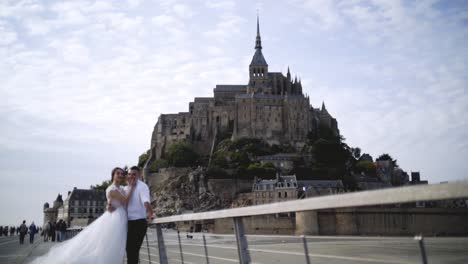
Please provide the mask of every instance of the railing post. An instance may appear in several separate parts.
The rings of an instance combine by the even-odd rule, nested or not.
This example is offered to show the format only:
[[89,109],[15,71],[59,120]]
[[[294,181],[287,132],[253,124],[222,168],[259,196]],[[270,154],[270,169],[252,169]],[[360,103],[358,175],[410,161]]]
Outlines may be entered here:
[[180,233],[178,229],[177,231],[178,239],[179,247],[181,262],[183,264],[184,264],[183,254],[181,242]]
[[414,239],[418,241],[421,253],[422,258],[422,262],[423,264],[427,264],[427,257],[424,244],[424,240],[422,235],[418,235],[420,236],[415,236],[415,238]]
[[161,224],[156,224],[156,231],[157,235],[158,245],[159,254],[160,264],[168,264],[168,262],[165,245],[164,240],[164,239],[161,228]]
[[305,258],[306,260],[306,264],[310,264],[309,252],[308,251],[307,241],[305,235],[300,236],[302,237],[304,249]]
[[207,247],[205,235],[203,233],[203,238],[204,248],[206,260],[206,264],[209,264],[209,260]]
[[233,219],[236,236],[237,246],[239,258],[239,263],[242,264],[247,264],[251,263],[250,255],[249,255],[247,239],[246,238],[243,224],[242,219],[241,217],[234,217]]

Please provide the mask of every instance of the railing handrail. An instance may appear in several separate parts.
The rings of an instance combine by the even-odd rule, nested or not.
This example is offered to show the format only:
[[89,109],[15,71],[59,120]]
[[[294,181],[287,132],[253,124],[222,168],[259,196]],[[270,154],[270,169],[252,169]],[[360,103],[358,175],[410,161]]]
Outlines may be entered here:
[[273,214],[314,210],[353,207],[371,206],[414,202],[466,198],[468,197],[468,180],[455,182],[425,185],[408,186],[376,190],[347,193],[315,197],[299,200],[288,201],[268,204],[204,212],[178,215],[154,219],[152,223],[157,224],[173,222],[241,217],[248,216]]

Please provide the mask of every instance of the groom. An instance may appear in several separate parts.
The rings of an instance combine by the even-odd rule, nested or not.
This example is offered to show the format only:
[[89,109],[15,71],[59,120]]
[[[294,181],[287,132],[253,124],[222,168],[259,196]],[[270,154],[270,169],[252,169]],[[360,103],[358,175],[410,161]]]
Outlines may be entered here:
[[[128,172],[128,182],[135,182],[135,187],[127,207],[128,215],[128,229],[126,246],[127,258],[128,264],[137,264],[139,261],[139,252],[147,230],[147,219],[153,219],[153,210],[150,203],[150,194],[148,186],[144,182],[140,180],[140,176],[141,172],[139,167],[133,165]],[[110,207],[109,205],[108,210],[112,212],[115,208]],[[126,191],[128,195],[129,190],[128,185]]]

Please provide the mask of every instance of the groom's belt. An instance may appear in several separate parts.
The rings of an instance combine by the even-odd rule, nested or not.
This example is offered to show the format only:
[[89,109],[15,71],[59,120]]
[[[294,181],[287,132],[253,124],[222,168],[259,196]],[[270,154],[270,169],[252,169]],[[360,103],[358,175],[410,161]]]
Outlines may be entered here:
[[145,222],[146,224],[146,218],[141,218],[143,219],[129,220],[127,221],[129,222]]

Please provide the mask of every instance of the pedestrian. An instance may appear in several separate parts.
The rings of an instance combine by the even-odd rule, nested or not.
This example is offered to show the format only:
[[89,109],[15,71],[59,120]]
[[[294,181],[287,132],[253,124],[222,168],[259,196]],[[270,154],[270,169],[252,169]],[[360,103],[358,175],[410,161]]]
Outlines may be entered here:
[[8,230],[9,230],[8,226],[5,226],[3,230],[3,232],[4,236],[8,236]]
[[34,220],[31,225],[29,227],[30,243],[31,244],[35,243],[34,242],[34,238],[35,234],[39,231],[38,230],[36,226],[35,227]]
[[46,223],[45,222],[43,229],[44,242],[47,242],[49,237],[50,227],[50,221]]
[[3,236],[3,226],[0,226],[0,236]]
[[66,239],[66,235],[67,225],[65,221],[62,221],[62,223],[60,227],[61,241],[64,241]]
[[13,231],[17,233],[15,234],[18,235],[19,234],[20,228],[18,227]]
[[56,222],[51,222],[50,230],[49,235],[50,233],[51,241],[54,242],[55,242],[56,236]]
[[19,230],[20,240],[20,244],[24,244],[24,238],[28,231],[28,227],[26,226],[26,222],[24,219],[23,222],[20,227]]

